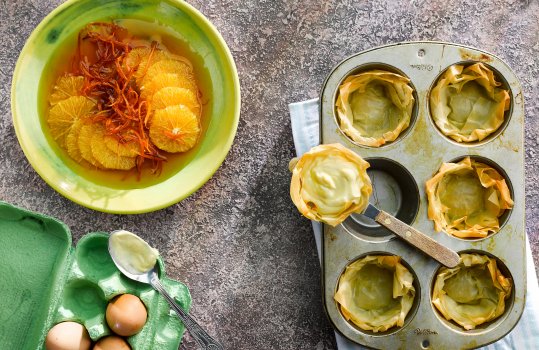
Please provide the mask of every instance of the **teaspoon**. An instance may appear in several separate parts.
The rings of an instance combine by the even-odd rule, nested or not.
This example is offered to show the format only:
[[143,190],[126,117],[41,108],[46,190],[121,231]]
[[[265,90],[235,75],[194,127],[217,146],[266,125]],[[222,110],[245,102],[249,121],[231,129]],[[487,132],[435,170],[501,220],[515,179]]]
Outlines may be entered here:
[[114,252],[114,249],[111,249],[110,238],[115,234],[121,232],[129,232],[124,230],[110,232],[108,249],[113,261],[122,274],[131,279],[142,283],[149,284],[162,295],[176,313],[191,335],[199,344],[203,349],[210,350],[223,350],[223,347],[206,332],[191,316],[180,307],[164,288],[159,279],[157,272],[158,265],[157,264],[149,270],[139,274],[135,274],[128,271],[122,266]]

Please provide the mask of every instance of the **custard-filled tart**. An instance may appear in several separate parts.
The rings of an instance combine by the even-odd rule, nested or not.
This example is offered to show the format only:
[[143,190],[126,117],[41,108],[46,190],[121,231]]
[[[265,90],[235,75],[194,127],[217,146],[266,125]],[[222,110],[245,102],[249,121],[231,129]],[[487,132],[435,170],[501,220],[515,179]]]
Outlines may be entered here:
[[309,219],[335,226],[342,222],[353,212],[363,212],[367,206],[372,189],[371,182],[366,171],[370,164],[354,152],[339,144],[328,144],[314,147],[300,158],[295,158],[289,163],[292,174],[290,193],[292,200],[300,212]]

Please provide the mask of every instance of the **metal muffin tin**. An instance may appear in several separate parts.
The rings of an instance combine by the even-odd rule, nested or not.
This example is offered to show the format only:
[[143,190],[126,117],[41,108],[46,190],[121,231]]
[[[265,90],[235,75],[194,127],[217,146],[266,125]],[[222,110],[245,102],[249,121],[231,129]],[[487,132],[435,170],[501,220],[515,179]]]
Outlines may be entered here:
[[[348,339],[368,347],[384,349],[462,349],[475,348],[494,342],[509,333],[519,320],[524,308],[526,287],[525,240],[524,149],[523,145],[524,105],[520,83],[511,69],[499,58],[481,50],[454,44],[438,42],[411,42],[385,46],[362,52],[346,59],[333,69],[322,87],[320,103],[320,136],[322,144],[341,143],[372,163],[369,173],[374,185],[374,193],[371,199],[375,204],[456,252],[474,252],[496,257],[503,273],[514,281],[512,294],[506,302],[506,310],[502,317],[467,332],[455,323],[445,320],[431,304],[431,295],[434,279],[440,264],[397,238],[373,221],[354,214],[335,228],[324,225],[322,256],[324,303],[329,318],[335,328]],[[499,170],[505,176],[512,193],[514,207],[501,218],[502,226],[499,232],[482,239],[461,239],[434,230],[434,224],[427,216],[427,200],[424,183],[433,176],[444,162],[459,160],[466,156],[475,157]],[[497,73],[497,80],[502,81],[511,94],[511,108],[506,113],[506,121],[497,132],[481,142],[470,144],[459,144],[442,135],[431,118],[429,107],[429,92],[441,74],[450,66],[458,63],[469,64],[481,61]],[[378,148],[360,146],[351,141],[338,127],[335,110],[335,102],[339,85],[348,75],[371,69],[384,69],[403,74],[409,78],[415,91],[416,104],[410,125],[397,140]],[[387,254],[400,256],[415,277],[416,295],[414,305],[406,318],[404,326],[379,333],[364,331],[345,320],[333,298],[339,278],[348,264],[368,254]]]

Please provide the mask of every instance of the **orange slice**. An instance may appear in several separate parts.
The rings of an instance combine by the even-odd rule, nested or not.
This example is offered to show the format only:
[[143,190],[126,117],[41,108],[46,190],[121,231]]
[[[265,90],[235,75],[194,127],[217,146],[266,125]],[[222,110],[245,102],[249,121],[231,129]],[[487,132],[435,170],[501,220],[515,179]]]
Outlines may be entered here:
[[200,104],[195,93],[191,90],[185,88],[173,87],[164,87],[156,92],[153,96],[151,108],[156,110],[165,108],[169,106],[178,105],[183,105],[187,107],[198,117],[200,117],[201,111]]
[[63,100],[64,100],[72,96],[77,96],[81,95],[81,92],[84,85],[84,76],[64,76],[57,79],[56,85],[53,88],[52,92],[49,98],[49,101],[52,106]]
[[113,151],[108,148],[104,141],[105,135],[105,130],[102,126],[101,128],[97,129],[92,137],[91,142],[91,151],[93,156],[103,167],[107,169],[128,170],[134,168],[136,164],[136,157],[129,157],[121,156],[117,154]]
[[140,154],[140,146],[137,142],[133,141],[129,141],[125,142],[122,141],[118,138],[114,136],[106,135],[103,140],[108,149],[112,151],[116,154],[120,156],[130,157],[134,157]]
[[171,59],[166,59],[153,63],[147,70],[146,76],[142,80],[141,85],[146,85],[154,77],[160,74],[167,73],[173,73],[194,80],[194,75],[192,67],[188,61],[179,60]]
[[138,47],[131,50],[125,57],[122,64],[122,68],[126,71],[131,70],[137,70],[138,67],[143,59],[149,55],[150,51],[150,47]]
[[190,90],[196,94],[198,90],[197,88],[196,81],[192,78],[172,73],[161,73],[152,78],[149,82],[141,87],[141,98],[148,100],[151,99],[154,94],[161,89],[165,87],[174,87],[185,88]]
[[176,105],[167,107],[163,109],[156,110],[149,130],[150,138],[154,145],[160,149],[171,153],[184,152],[192,148],[196,143],[200,134],[200,128],[197,116],[191,112],[188,108],[182,105]]
[[99,132],[104,132],[104,128],[101,124],[97,123],[83,124],[84,124],[81,128],[79,133],[78,142],[78,147],[80,151],[82,158],[94,166],[99,168],[103,167],[93,155],[92,150],[92,140],[94,135]]
[[57,103],[49,110],[48,122],[51,134],[54,140],[56,140],[61,147],[65,147],[65,139],[75,121],[79,119],[84,118],[92,113],[95,107],[95,103],[87,98],[82,96],[72,96]]
[[134,76],[138,84],[140,84],[142,80],[146,75],[148,69],[151,65],[155,63],[169,58],[169,54],[164,51],[157,49],[155,49],[151,57],[150,56],[151,49],[148,47],[138,47],[130,51],[126,56],[123,62],[123,68],[126,73],[130,70],[135,70]]
[[69,156],[77,162],[82,165],[89,166],[88,162],[83,158],[80,150],[78,141],[79,135],[81,130],[85,123],[80,119],[75,121],[66,137],[66,149]]

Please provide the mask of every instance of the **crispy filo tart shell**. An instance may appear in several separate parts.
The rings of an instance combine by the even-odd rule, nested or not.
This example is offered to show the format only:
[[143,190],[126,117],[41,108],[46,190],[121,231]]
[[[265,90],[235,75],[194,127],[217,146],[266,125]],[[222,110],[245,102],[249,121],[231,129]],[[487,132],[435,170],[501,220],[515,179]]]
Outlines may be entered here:
[[371,70],[347,77],[339,87],[336,105],[339,127],[345,134],[358,144],[373,147],[378,147],[395,140],[410,124],[414,103],[413,91],[408,78],[394,73],[381,70]]
[[482,238],[498,231],[500,227],[499,218],[507,210],[513,208],[513,201],[506,181],[494,168],[467,157],[457,163],[443,163],[437,174],[425,183],[428,200],[428,218],[434,221],[435,229],[462,238]]
[[430,106],[433,119],[440,131],[445,135],[458,142],[469,142],[480,141],[497,130],[503,122],[505,113],[510,107],[510,96],[508,90],[499,87],[503,84],[495,80],[494,72],[479,62],[470,66],[454,65],[448,68],[438,81],[436,85],[432,90],[430,96]]
[[350,264],[340,278],[337,291],[334,298],[337,302],[344,317],[361,329],[375,332],[383,332],[395,326],[402,327],[405,319],[412,306],[415,295],[415,289],[413,285],[413,276],[407,268],[402,265],[398,256],[367,256]]
[[471,330],[482,324],[493,320],[502,315],[505,309],[505,302],[510,296],[512,289],[512,280],[504,276],[497,267],[496,260],[484,255],[474,254],[461,254],[460,264],[453,268],[442,268],[436,277],[432,297],[432,302],[445,319],[452,320],[467,330]]

